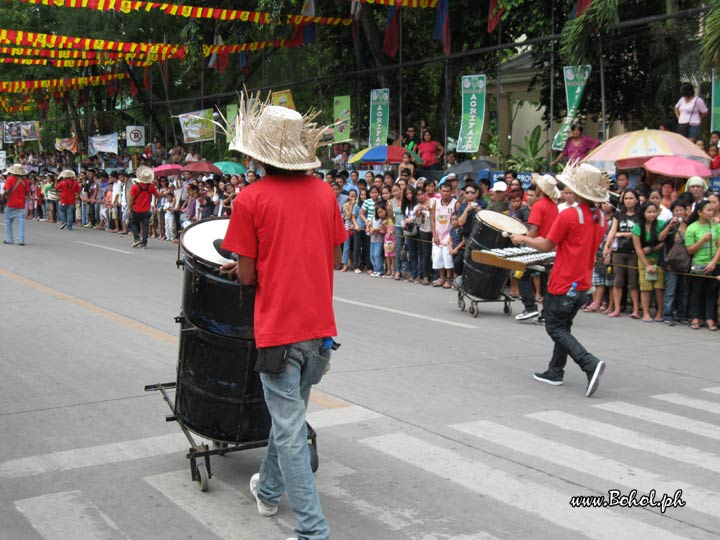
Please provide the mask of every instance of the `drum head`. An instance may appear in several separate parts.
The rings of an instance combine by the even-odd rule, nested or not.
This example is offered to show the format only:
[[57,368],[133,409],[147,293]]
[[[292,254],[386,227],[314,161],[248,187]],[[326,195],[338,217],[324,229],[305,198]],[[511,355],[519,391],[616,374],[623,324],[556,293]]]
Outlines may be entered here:
[[493,211],[483,210],[477,213],[477,219],[497,230],[505,232],[509,234],[528,234],[528,229],[522,223],[508,216]]
[[192,256],[196,257],[213,266],[219,266],[235,261],[223,257],[214,247],[213,242],[217,239],[224,239],[229,223],[229,218],[218,218],[196,223],[186,228],[182,233],[180,241],[183,251]]

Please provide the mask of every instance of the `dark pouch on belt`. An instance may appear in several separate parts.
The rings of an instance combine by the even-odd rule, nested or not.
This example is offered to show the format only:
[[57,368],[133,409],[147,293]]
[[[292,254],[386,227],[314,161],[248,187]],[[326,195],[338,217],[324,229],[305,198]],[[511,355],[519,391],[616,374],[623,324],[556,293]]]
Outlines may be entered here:
[[255,369],[257,372],[274,375],[282,374],[287,367],[290,347],[290,345],[282,345],[273,347],[259,348]]

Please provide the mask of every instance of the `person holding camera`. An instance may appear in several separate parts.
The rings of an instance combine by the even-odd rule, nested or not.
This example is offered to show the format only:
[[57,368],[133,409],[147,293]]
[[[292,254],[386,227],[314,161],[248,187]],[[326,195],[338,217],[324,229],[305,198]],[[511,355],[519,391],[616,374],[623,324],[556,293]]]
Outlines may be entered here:
[[691,293],[690,310],[692,318],[690,328],[699,329],[703,318],[709,330],[717,331],[716,314],[716,306],[718,290],[718,281],[709,277],[718,275],[717,265],[720,254],[718,247],[720,240],[720,224],[713,223],[713,209],[708,200],[697,203],[696,208],[699,219],[687,227],[685,238],[685,243],[688,252],[692,257],[691,273],[696,275],[690,279]]

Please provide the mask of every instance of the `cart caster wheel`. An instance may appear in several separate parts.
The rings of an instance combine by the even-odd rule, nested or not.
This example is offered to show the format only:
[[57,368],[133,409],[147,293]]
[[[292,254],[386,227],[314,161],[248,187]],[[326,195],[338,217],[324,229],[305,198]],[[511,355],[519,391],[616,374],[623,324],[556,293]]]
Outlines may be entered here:
[[311,469],[314,474],[317,471],[319,466],[319,459],[317,451],[317,447],[312,444],[309,444]]
[[512,307],[508,304],[510,303],[506,303],[504,306],[503,311],[506,316],[511,316],[512,314]]
[[479,313],[476,302],[472,302],[468,310],[469,314],[475,319],[478,315]]
[[464,299],[463,298],[459,298],[458,301],[458,307],[461,311],[465,311],[466,307],[466,304]]
[[204,463],[197,464],[196,470],[199,484],[202,492],[206,492],[208,490],[209,480],[209,475],[206,467]]

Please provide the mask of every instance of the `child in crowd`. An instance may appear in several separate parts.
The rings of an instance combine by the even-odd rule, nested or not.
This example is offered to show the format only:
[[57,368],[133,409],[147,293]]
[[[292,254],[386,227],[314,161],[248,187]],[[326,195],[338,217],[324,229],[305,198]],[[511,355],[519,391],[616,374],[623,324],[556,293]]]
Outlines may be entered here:
[[[341,261],[342,263],[341,271],[347,271],[350,258],[351,247],[353,238],[353,210],[357,202],[357,191],[351,190],[348,194],[348,201],[343,204],[342,211],[345,229],[348,236],[343,246],[342,257]],[[358,266],[357,262],[353,260],[354,265]]]
[[165,221],[165,239],[168,241],[174,241],[176,233],[175,220],[175,200],[173,192],[169,191],[166,196],[163,206]]
[[387,210],[385,206],[379,203],[374,207],[375,215],[371,222],[370,229],[370,254],[373,270],[370,277],[381,277],[384,272],[383,250],[384,246],[384,228],[383,223],[387,218]]
[[458,222],[458,215],[454,212],[451,217],[451,246],[450,253],[453,258],[455,276],[461,276],[463,269],[463,262],[465,243],[465,239],[463,235],[463,227],[460,226]]
[[389,278],[393,278],[395,273],[396,237],[395,225],[392,216],[386,211],[387,217],[383,220],[384,236],[384,252],[385,256],[386,272],[384,277]]

